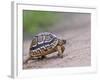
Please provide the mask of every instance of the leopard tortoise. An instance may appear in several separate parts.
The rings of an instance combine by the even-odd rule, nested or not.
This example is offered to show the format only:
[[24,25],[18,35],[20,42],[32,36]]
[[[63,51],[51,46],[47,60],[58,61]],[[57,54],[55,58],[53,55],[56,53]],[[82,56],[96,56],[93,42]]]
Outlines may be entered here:
[[58,52],[58,54],[57,55],[61,58],[63,58],[63,53],[65,49],[64,44],[66,44],[66,40],[62,40],[57,38],[53,33],[49,32],[44,32],[40,33],[35,36],[34,36],[29,49],[29,58],[24,62],[26,63],[30,60],[38,59],[42,59],[46,57],[46,55],[56,52]]

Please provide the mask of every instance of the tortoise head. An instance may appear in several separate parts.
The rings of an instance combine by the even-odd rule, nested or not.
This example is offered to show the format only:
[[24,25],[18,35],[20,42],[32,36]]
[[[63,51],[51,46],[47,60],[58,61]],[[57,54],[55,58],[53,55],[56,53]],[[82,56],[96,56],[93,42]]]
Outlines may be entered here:
[[62,43],[65,44],[66,44],[66,40],[62,40]]
[[58,42],[59,45],[65,45],[66,44],[66,40],[63,40],[59,39]]

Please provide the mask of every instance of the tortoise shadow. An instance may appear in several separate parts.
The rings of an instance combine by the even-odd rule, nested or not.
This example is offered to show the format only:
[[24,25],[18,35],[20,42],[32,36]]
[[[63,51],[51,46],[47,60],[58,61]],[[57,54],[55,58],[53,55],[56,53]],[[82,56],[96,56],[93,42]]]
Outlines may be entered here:
[[65,56],[68,56],[66,55],[65,54],[63,58],[60,58],[60,57],[56,55],[54,56],[47,57],[41,60],[42,59],[37,60],[33,60],[32,62],[36,62],[47,61],[60,59],[63,59]]
[[54,60],[60,58],[57,56],[49,56],[51,57],[47,57],[43,59],[32,60],[34,61],[31,62],[38,62],[45,61]]
[[52,60],[60,58],[59,56],[55,55],[56,56],[46,57],[45,60]]
[[[61,59],[66,58],[64,57],[69,56],[65,54],[64,56],[63,54],[63,58],[60,57],[56,55],[50,56],[45,57],[47,58],[39,59],[34,59],[36,60],[33,59],[31,63],[39,62],[51,61]],[[26,64],[30,64],[30,63],[26,63],[24,64],[23,62],[24,66]]]
[[54,56],[47,57],[44,59],[49,60],[53,59],[51,60],[56,59],[62,59],[67,56],[69,56],[65,54],[65,56],[64,54],[62,58],[56,55]]

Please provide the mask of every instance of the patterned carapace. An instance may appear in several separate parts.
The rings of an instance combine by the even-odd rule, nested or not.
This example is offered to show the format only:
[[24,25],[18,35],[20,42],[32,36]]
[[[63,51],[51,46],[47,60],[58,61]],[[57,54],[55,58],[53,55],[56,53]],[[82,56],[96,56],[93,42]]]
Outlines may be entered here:
[[41,33],[37,35],[34,37],[33,38],[32,44],[33,42],[33,44],[31,48],[29,49],[32,50],[33,54],[35,51],[36,54],[41,53],[42,53],[43,48],[46,52],[48,49],[49,48],[53,48],[57,45],[58,41],[57,37],[53,34],[48,32],[43,32],[45,33]]

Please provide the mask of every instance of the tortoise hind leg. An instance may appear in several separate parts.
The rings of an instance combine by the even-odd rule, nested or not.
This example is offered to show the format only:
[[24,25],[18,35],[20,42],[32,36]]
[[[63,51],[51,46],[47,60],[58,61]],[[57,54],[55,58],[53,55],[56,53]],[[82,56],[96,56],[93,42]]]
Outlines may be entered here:
[[65,47],[63,46],[57,46],[58,56],[61,58],[63,58],[63,53],[65,49]]
[[24,63],[24,64],[28,63],[28,61],[33,59],[34,58],[30,57],[26,59]]

